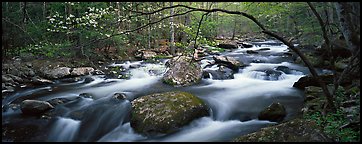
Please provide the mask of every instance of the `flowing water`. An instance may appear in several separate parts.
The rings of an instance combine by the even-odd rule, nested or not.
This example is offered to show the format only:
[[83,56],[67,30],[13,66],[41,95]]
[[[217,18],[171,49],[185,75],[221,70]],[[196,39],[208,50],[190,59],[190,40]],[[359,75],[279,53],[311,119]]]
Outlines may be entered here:
[[[142,65],[137,68],[132,68],[127,72],[131,75],[130,79],[110,79],[102,75],[83,77],[81,81],[73,82],[58,81],[54,84],[35,88],[29,88],[18,92],[2,101],[2,109],[3,141],[12,141],[12,139],[4,139],[4,126],[20,128],[26,127],[32,130],[28,136],[23,136],[22,141],[228,141],[238,136],[250,133],[275,123],[257,119],[258,113],[274,102],[279,102],[286,107],[287,115],[285,119],[289,119],[297,115],[303,104],[304,92],[291,87],[299,78],[310,73],[306,67],[294,63],[291,56],[283,54],[288,51],[286,46],[274,41],[258,42],[251,48],[239,48],[230,52],[225,52],[221,54],[233,57],[249,66],[239,69],[239,72],[234,74],[234,79],[221,80],[203,79],[200,84],[187,87],[173,87],[162,83],[162,76],[167,70],[164,64],[166,60],[156,63],[147,63],[140,61],[112,64],[128,68],[133,64]],[[200,118],[181,128],[179,132],[157,137],[148,137],[135,133],[130,125],[130,119],[131,101],[138,97],[149,94],[173,90],[187,91],[204,100],[211,109],[211,116]],[[64,104],[57,105],[54,111],[55,115],[51,120],[21,115],[20,108],[11,108],[10,104],[18,104],[24,99],[51,100],[57,98],[65,98],[71,101]],[[116,93],[124,93],[128,97],[124,100],[118,100],[111,97]],[[212,55],[201,61],[203,67],[212,61]],[[79,97],[80,93],[87,93],[93,97]],[[259,51],[257,54],[248,54],[247,50]],[[281,71],[277,68],[289,68],[288,71]],[[206,69],[215,69],[216,66],[203,68]],[[319,70],[321,74],[326,70]]]

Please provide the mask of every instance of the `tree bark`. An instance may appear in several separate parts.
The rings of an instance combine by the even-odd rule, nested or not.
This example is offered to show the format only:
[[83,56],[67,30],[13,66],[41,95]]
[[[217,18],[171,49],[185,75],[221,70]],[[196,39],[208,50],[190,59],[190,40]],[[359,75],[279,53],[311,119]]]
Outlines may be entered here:
[[[170,35],[171,33],[170,44],[171,54],[174,55],[175,55],[175,51],[174,40],[174,34],[175,36],[174,32],[173,19],[173,17],[170,17]],[[174,15],[174,9],[172,8],[170,10],[170,15]],[[170,2],[170,3],[171,8],[173,6],[173,2]]]
[[334,4],[337,12],[337,15],[339,19],[340,24],[340,28],[342,32],[346,42],[348,46],[352,53],[357,51],[359,48],[357,44],[358,42],[359,44],[359,37],[355,32],[359,31],[360,30],[355,27],[354,27],[353,23],[352,23],[350,15],[351,13],[350,11],[352,7],[350,6],[354,3],[338,2]]
[[22,10],[23,14],[23,18],[22,21],[24,25],[26,22],[26,14],[27,2],[23,2],[23,6]]
[[[327,32],[325,28],[326,24],[323,21],[321,17],[317,12],[316,10],[310,2],[307,2],[308,5],[316,17],[318,21],[321,28],[323,37],[325,41],[326,46],[328,51],[328,54],[330,58],[330,64],[333,69],[334,69],[334,59],[332,55],[331,54],[331,44],[327,34]],[[322,83],[321,86],[327,98],[328,104],[330,107],[331,105],[332,110],[335,110],[335,108],[333,100],[333,95],[331,95],[328,89],[324,83]]]

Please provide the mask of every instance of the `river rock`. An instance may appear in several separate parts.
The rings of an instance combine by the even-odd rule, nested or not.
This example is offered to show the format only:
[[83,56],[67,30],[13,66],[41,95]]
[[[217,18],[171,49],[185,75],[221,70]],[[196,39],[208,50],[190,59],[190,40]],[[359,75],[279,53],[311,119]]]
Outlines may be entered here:
[[166,64],[169,68],[163,77],[163,81],[168,84],[176,86],[189,86],[197,83],[201,81],[202,77],[202,70],[200,64],[192,60],[192,57],[182,56],[178,56],[169,60]]
[[40,85],[49,84],[53,84],[54,82],[50,80],[42,78],[38,76],[36,76],[32,78],[31,81],[33,84]]
[[150,59],[156,56],[158,54],[155,52],[150,50],[140,49],[142,50],[137,50],[135,54],[135,57],[140,59],[145,60]]
[[227,49],[237,49],[238,48],[236,44],[222,43],[220,44],[218,44],[217,47]]
[[285,66],[278,66],[276,69],[276,70],[284,72],[286,74],[291,74],[292,73],[291,69]]
[[249,43],[245,42],[241,42],[238,44],[240,44],[242,48],[251,48],[253,45]]
[[127,98],[125,94],[123,93],[115,93],[112,97],[112,98],[120,100],[123,100]]
[[21,103],[20,107],[23,114],[32,115],[38,115],[50,109],[52,109],[54,108],[49,102],[36,100],[25,100]]
[[283,105],[278,102],[277,103],[273,103],[265,109],[259,113],[258,118],[260,120],[268,120],[274,122],[281,122],[284,118],[286,115],[286,111]]
[[203,78],[210,78],[210,75],[208,74],[211,74],[213,80],[221,80],[230,79],[234,79],[234,74],[235,72],[231,69],[227,67],[223,66],[219,66],[219,69],[215,70],[205,70],[203,73]]
[[70,74],[73,76],[78,76],[87,75],[91,74],[94,70],[92,67],[81,67],[77,68],[73,68],[73,69]]
[[193,120],[201,117],[209,115],[207,107],[202,100],[195,96],[189,93],[185,92],[173,91],[175,92],[171,92],[157,93],[148,95],[140,97],[132,101],[132,105],[131,118],[130,122],[131,126],[136,132],[141,133],[147,135],[163,134],[167,134],[175,132],[180,128],[188,124]]
[[243,66],[243,64],[232,57],[226,56],[213,56],[213,58],[215,61],[215,63],[223,64],[228,67],[237,72],[239,69],[239,67]]
[[233,140],[233,142],[333,142],[333,139],[329,138],[315,122],[298,118],[278,125],[266,127],[267,128],[263,128],[259,131],[245,135],[239,137]]
[[[318,86],[318,87],[320,86],[318,82],[314,77],[310,75],[306,75],[306,76],[301,77],[298,81],[293,84],[293,87],[300,88],[298,89],[303,89],[308,86]],[[326,74],[322,75],[319,75],[319,77],[322,81],[326,83],[326,84],[333,83],[333,79],[334,79],[332,74]]]
[[44,73],[44,74],[47,78],[54,79],[56,79],[63,78],[72,74],[70,72],[71,68],[65,67],[59,67],[54,69],[49,70],[45,70]]
[[258,52],[253,50],[247,50],[246,53],[251,54],[258,54]]

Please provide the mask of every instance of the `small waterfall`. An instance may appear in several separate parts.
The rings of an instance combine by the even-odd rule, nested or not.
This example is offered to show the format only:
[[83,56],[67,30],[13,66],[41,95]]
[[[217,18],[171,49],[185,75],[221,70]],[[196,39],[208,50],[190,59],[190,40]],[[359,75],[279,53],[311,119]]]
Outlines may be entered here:
[[68,142],[73,141],[73,140],[78,132],[81,122],[82,121],[75,120],[68,118],[59,117],[57,121],[55,122],[54,126],[49,134],[49,138],[48,141],[61,142]]

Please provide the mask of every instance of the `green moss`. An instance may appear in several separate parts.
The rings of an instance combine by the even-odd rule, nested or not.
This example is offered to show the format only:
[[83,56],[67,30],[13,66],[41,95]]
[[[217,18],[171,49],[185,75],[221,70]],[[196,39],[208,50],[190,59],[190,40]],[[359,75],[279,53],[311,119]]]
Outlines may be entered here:
[[168,84],[174,86],[172,85],[176,85],[175,81],[174,83],[172,79],[162,79],[165,84]]
[[154,131],[164,133],[171,133],[176,131],[180,127],[190,122],[195,118],[206,115],[204,113],[194,112],[195,108],[202,111],[202,107],[206,108],[202,100],[191,94],[186,92],[174,91],[172,92],[158,93],[145,96],[136,99],[132,104],[133,109],[131,113],[131,126],[135,128],[136,131],[142,133],[148,133],[148,131]]

